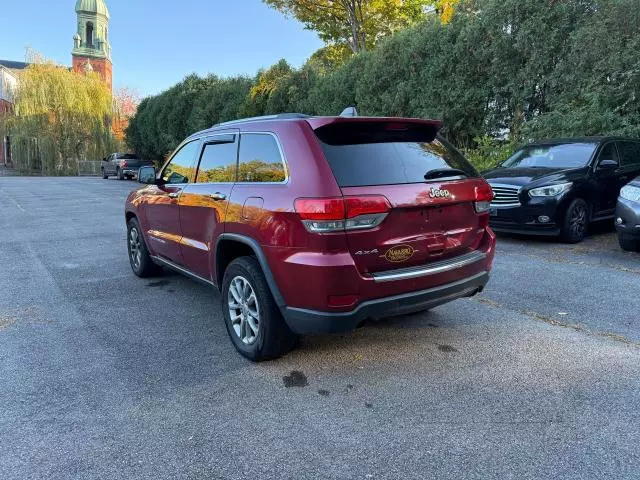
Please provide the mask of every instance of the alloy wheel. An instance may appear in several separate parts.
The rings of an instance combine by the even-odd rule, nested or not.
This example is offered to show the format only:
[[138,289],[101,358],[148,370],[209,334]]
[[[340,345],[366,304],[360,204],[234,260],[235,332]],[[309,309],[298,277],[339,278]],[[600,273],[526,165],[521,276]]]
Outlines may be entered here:
[[252,345],[257,340],[260,326],[260,309],[254,289],[248,280],[241,276],[236,276],[232,280],[229,286],[228,295],[228,305],[231,323],[236,334],[241,341],[247,345]]
[[581,204],[576,204],[571,213],[569,223],[570,221],[570,230],[573,236],[577,238],[583,237],[586,231],[587,219],[587,210],[585,206]]
[[135,270],[139,270],[141,265],[142,259],[141,242],[139,233],[137,228],[131,228],[129,234],[129,252],[131,263]]

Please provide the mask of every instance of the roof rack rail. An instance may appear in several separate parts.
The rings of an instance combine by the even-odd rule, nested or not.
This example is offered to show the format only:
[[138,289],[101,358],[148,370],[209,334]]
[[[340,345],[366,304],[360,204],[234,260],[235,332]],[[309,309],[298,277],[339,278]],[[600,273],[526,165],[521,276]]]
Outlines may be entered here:
[[264,121],[282,119],[301,119],[310,118],[310,116],[308,115],[297,113],[285,113],[281,114],[271,115],[251,117],[229,121],[216,124],[212,128],[220,127],[225,126],[231,126],[237,124],[252,122]]

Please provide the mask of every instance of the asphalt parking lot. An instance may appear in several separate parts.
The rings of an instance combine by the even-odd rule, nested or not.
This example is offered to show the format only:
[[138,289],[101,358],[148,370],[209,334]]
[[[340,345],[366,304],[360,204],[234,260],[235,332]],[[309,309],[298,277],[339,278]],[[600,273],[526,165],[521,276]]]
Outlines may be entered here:
[[368,325],[349,335],[305,337],[299,349],[281,360],[255,365],[238,356],[227,337],[214,291],[171,273],[146,281],[132,276],[126,254],[123,200],[136,183],[88,178],[6,178],[0,178],[0,479],[243,479],[368,479],[495,478],[638,479],[640,473],[640,255],[619,251],[613,232],[598,233],[579,246],[529,238],[500,237],[492,281],[483,295],[449,304],[430,312]]

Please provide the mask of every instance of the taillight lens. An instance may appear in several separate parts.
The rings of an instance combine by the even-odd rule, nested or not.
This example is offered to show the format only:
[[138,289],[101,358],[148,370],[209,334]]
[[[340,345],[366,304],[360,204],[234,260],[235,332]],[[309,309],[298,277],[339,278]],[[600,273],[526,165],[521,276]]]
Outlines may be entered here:
[[345,205],[342,196],[335,198],[300,198],[294,201],[295,210],[303,220],[340,220],[345,218]]
[[490,210],[491,202],[494,196],[493,192],[489,184],[485,183],[475,187],[475,201],[474,206],[477,213],[485,213]]
[[372,195],[370,196],[344,197],[347,218],[354,218],[361,215],[374,214],[388,213],[391,207],[387,198],[383,196]]
[[381,224],[391,207],[385,196],[370,195],[372,196],[354,196],[327,198],[300,198],[294,201],[295,210],[299,215],[308,231],[318,233],[336,232],[347,230],[357,230],[373,228]]

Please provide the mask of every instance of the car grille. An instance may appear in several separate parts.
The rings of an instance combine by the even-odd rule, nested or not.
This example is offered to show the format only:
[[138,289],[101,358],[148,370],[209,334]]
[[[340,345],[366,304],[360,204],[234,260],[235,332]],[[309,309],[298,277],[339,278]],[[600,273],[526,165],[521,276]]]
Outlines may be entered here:
[[494,198],[492,201],[492,206],[520,205],[519,196],[519,187],[505,186],[491,185],[492,189],[494,193]]

